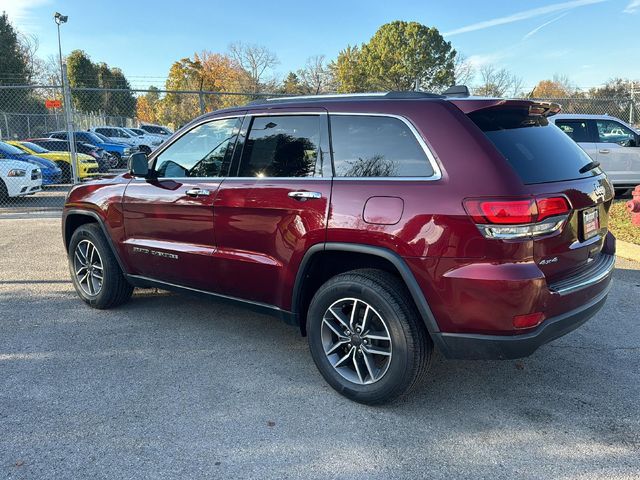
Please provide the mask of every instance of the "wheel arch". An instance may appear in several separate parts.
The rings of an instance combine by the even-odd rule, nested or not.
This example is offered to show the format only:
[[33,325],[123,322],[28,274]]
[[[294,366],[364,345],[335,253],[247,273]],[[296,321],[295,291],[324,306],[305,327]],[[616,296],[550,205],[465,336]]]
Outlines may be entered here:
[[305,254],[299,268],[296,276],[292,298],[292,310],[297,318],[302,334],[306,336],[306,311],[314,293],[320,285],[333,276],[353,269],[370,267],[382,269],[398,276],[407,289],[418,311],[429,334],[439,333],[439,328],[434,316],[415,277],[406,263],[398,254],[386,248],[368,245],[348,243],[329,242],[312,246]]
[[63,238],[65,249],[68,252],[70,241],[73,234],[80,226],[90,223],[98,224],[107,242],[123,273],[127,272],[117,250],[114,245],[110,235],[103,220],[98,213],[88,210],[72,209],[65,212],[63,220]]

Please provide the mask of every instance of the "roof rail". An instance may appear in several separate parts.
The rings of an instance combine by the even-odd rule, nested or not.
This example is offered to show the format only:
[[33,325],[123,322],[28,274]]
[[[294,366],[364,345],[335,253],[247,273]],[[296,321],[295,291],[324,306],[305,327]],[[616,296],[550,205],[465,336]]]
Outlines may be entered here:
[[444,96],[449,97],[470,97],[470,91],[466,85],[455,85],[446,89],[443,93]]
[[428,92],[414,91],[391,91],[387,92],[356,93],[340,94],[328,94],[282,97],[277,97],[255,100],[247,104],[250,105],[277,104],[303,101],[306,102],[317,102],[347,99],[367,100],[378,99],[409,99],[432,98],[445,98],[444,96]]

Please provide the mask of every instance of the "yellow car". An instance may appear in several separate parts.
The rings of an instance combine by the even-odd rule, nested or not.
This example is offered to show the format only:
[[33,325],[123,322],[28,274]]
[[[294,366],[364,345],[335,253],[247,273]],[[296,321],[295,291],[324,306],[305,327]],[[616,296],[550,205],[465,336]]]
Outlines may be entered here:
[[[26,141],[6,141],[10,144],[18,148],[27,153],[55,162],[58,167],[62,170],[62,181],[70,181],[71,177],[71,156],[69,152],[59,151],[50,151],[34,143]],[[85,154],[77,153],[77,172],[79,179],[87,179],[99,175],[99,165],[92,156]]]

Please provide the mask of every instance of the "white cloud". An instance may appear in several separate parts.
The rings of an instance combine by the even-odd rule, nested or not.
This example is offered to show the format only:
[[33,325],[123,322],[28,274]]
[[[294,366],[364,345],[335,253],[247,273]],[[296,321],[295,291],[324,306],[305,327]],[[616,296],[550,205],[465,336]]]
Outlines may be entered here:
[[[51,3],[51,0],[0,0],[0,12],[6,12],[11,23],[24,33],[33,33],[37,28],[37,23],[32,12],[35,9]],[[53,18],[53,10],[51,13],[51,18]]]
[[537,27],[528,32],[523,38],[523,40],[525,40],[536,34],[539,31],[550,24],[555,22],[568,14],[570,12],[566,12],[548,21],[543,23]]
[[626,7],[623,12],[626,13],[632,14],[637,13],[640,9],[640,0],[630,0],[629,4]]
[[[505,16],[492,19],[472,24],[444,33],[444,36],[451,36],[460,34],[494,27],[541,16],[557,12],[571,10],[582,6],[600,3],[609,0],[574,0],[532,9]],[[638,3],[640,0],[632,0],[632,3]]]

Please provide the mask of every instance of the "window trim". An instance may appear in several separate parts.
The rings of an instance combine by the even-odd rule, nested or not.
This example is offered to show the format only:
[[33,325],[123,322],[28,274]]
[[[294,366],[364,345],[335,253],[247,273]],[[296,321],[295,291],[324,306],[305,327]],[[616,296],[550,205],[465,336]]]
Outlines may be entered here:
[[[152,156],[147,159],[151,170],[156,171],[155,167],[157,163],[157,158],[168,148],[185,135],[194,129],[204,124],[220,120],[235,119],[240,119],[242,128],[245,116],[245,112],[240,112],[237,114],[203,119],[183,131],[170,142],[165,142],[157,149],[153,151]],[[227,176],[211,177],[156,177],[156,180],[164,180],[168,179],[176,181],[220,181],[229,178],[228,174]],[[233,147],[231,168],[233,164],[233,160],[240,132],[239,132]],[[135,180],[139,180],[146,181],[147,179],[135,177]]]
[[437,181],[442,179],[442,170],[433,153],[413,124],[407,117],[401,115],[388,113],[350,112],[341,112],[329,112],[329,118],[331,115],[342,116],[359,116],[382,117],[393,118],[401,121],[407,126],[424,152],[433,171],[432,175],[427,177],[421,176],[375,177],[345,177],[337,176],[335,170],[333,144],[331,132],[330,117],[329,120],[330,144],[330,149],[333,168],[333,179],[340,181],[360,181],[364,180],[379,181]]

